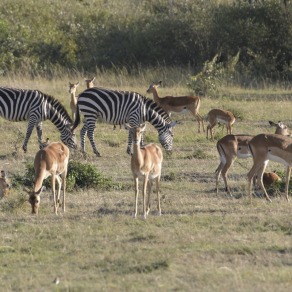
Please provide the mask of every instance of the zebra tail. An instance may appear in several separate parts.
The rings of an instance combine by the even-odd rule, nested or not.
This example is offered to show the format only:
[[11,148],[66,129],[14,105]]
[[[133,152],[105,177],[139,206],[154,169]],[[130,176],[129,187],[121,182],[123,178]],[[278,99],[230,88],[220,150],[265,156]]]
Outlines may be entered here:
[[72,132],[76,129],[80,122],[80,115],[78,103],[77,104],[76,111],[75,120],[73,126],[71,130],[72,130]]

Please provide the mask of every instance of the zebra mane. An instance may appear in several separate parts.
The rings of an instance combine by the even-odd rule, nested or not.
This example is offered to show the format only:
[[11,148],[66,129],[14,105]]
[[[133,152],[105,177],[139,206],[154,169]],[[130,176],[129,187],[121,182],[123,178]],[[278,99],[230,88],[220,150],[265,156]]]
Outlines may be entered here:
[[161,106],[159,105],[154,101],[153,100],[141,95],[140,95],[144,100],[144,102],[148,104],[151,109],[156,112],[160,115],[161,115],[164,120],[168,123],[171,123],[171,120],[169,116]]
[[54,97],[44,93],[40,91],[39,91],[51,106],[55,109],[66,119],[72,124],[73,122],[70,116],[65,108],[60,101],[55,98]]

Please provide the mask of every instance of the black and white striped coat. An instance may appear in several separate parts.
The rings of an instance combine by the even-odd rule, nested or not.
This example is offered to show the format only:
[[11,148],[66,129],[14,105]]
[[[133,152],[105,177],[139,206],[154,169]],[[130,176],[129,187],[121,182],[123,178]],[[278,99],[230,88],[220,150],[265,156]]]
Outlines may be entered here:
[[36,127],[39,145],[42,146],[42,121],[49,119],[57,128],[61,134],[61,140],[67,145],[72,148],[76,148],[73,132],[71,131],[72,121],[66,110],[60,102],[54,98],[37,90],[29,90],[0,87],[0,116],[8,120],[16,122],[28,120],[28,125],[26,134],[22,148],[26,153],[28,141],[31,135],[33,128]]
[[72,131],[77,127],[80,122],[80,111],[86,120],[81,130],[81,150],[85,156],[85,135],[87,134],[94,152],[98,156],[100,156],[94,141],[94,132],[97,119],[110,124],[120,125],[123,124],[128,124],[132,127],[137,127],[141,124],[147,121],[151,123],[157,130],[159,135],[159,140],[162,146],[168,151],[172,151],[173,135],[173,127],[175,123],[171,121],[167,113],[152,100],[145,97],[136,92],[124,91],[120,91],[93,87],[86,90],[79,95],[77,107],[76,117]]

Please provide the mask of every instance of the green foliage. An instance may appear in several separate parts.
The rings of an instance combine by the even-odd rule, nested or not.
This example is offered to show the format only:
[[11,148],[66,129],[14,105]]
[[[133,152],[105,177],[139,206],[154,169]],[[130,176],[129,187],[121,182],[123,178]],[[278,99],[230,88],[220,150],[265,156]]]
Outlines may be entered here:
[[196,94],[201,95],[207,96],[215,98],[221,96],[220,87],[227,82],[225,81],[232,79],[236,70],[236,66],[239,60],[240,52],[238,52],[235,56],[230,58],[225,62],[220,62],[220,54],[216,54],[211,61],[205,61],[202,71],[197,74],[191,77],[188,85]]
[[87,188],[104,189],[116,188],[119,186],[115,186],[111,180],[111,179],[103,177],[103,175],[97,171],[97,170],[94,165],[88,164],[83,164],[79,162],[73,161],[71,161],[68,166],[68,181],[70,182],[74,181],[74,187],[85,189]]
[[[97,170],[93,165],[89,164],[83,164],[79,162],[74,161],[70,161],[68,166],[67,183],[67,191],[71,191],[75,188],[80,189],[86,189],[90,188],[99,189],[120,189],[121,186],[112,182],[111,179],[105,177],[100,173]],[[15,188],[28,187],[32,188],[35,177],[35,173],[34,169],[33,164],[27,164],[26,171],[23,176],[19,175],[14,175],[12,179],[14,189]],[[51,177],[49,177],[43,181],[43,185],[47,188],[51,188]]]
[[[0,75],[22,70],[32,74],[50,74],[57,69],[79,69],[95,73],[96,68],[126,67],[129,71],[140,66],[147,67],[160,65],[171,66],[190,66],[196,72],[200,71],[204,64],[219,52],[220,62],[226,63],[230,56],[236,56],[237,52],[241,51],[236,77],[241,84],[248,86],[253,83],[254,78],[264,77],[274,79],[292,79],[291,71],[292,31],[292,15],[291,5],[284,6],[280,1],[257,1],[255,5],[251,5],[246,1],[175,1],[163,0],[139,1],[133,0],[117,1],[113,0],[71,1],[67,0],[39,1],[27,0],[23,6],[23,0],[3,0],[0,4]],[[224,79],[220,74],[220,68],[216,68],[218,74],[202,76],[197,86],[193,85],[195,91],[212,95],[216,93],[217,83]]]

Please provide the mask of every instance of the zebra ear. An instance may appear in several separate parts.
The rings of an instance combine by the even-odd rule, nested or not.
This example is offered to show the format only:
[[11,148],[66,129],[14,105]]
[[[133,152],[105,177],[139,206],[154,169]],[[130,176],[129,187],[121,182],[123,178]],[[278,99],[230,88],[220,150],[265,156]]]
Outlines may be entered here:
[[130,124],[125,123],[124,126],[126,130],[130,130],[132,127],[131,128]]

